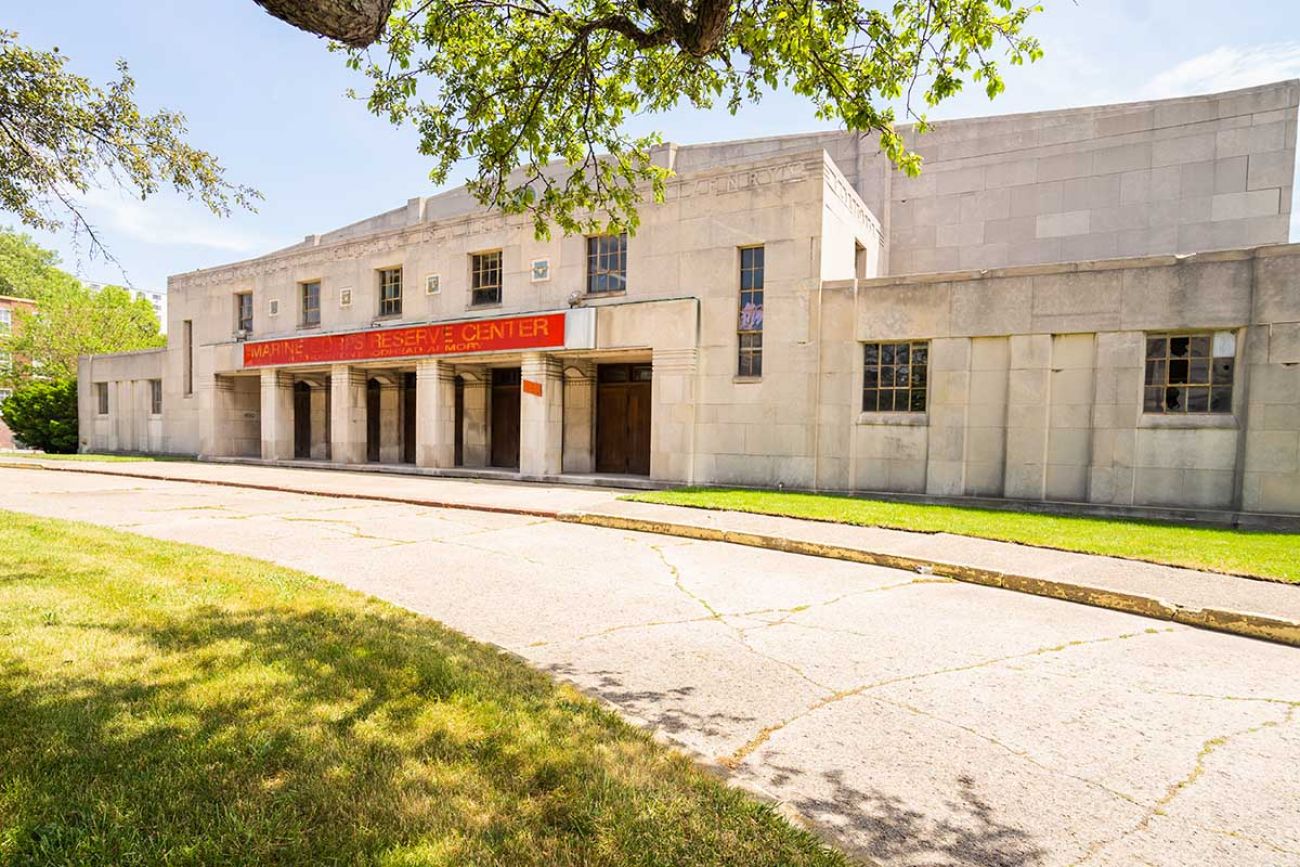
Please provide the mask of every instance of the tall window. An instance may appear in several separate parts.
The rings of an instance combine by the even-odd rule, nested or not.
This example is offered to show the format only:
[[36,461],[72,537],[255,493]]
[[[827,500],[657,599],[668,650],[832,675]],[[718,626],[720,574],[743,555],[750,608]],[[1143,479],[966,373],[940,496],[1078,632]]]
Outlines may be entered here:
[[381,269],[378,272],[380,305],[379,303],[379,316],[399,316],[402,312],[402,268]]
[[151,379],[150,386],[151,414],[159,416],[162,412],[162,379]]
[[928,342],[867,343],[864,348],[863,412],[925,412],[926,406],[928,351]]
[[253,328],[253,296],[251,292],[235,294],[236,308],[236,326],[237,330],[251,333]]
[[471,305],[477,306],[502,303],[502,251],[497,251],[471,254]]
[[12,325],[12,309],[7,307],[5,308],[0,308],[0,332],[6,332],[10,330]]
[[108,382],[95,382],[97,406],[97,413],[101,415],[106,415],[109,411],[109,403]]
[[183,364],[183,394],[188,397],[194,393],[193,383],[193,331],[192,320],[184,320],[182,324]]
[[1235,335],[1230,331],[1184,334],[1147,334],[1146,342],[1144,413],[1230,413],[1232,408],[1235,356]]
[[627,233],[623,233],[616,235],[605,235],[587,237],[587,294],[602,294],[622,292],[626,289]]
[[316,326],[320,324],[320,285],[319,281],[300,283],[301,295],[302,325],[307,326]]
[[740,285],[738,335],[738,375],[744,377],[760,377],[762,373],[763,326],[764,320],[764,246],[744,248],[740,249]]

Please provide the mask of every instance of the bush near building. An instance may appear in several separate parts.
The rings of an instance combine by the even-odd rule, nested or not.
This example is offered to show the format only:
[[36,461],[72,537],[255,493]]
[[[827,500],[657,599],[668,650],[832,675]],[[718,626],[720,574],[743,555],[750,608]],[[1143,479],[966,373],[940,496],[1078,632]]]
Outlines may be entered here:
[[12,431],[16,439],[28,447],[61,454],[76,452],[78,443],[77,385],[75,380],[37,380],[25,383],[16,388],[11,396],[0,405],[0,416]]

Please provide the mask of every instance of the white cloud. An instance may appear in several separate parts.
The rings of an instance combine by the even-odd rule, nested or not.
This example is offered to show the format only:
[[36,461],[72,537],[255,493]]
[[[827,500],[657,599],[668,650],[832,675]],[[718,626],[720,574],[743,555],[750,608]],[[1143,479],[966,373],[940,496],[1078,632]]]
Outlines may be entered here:
[[180,198],[170,198],[160,195],[143,201],[120,195],[116,191],[93,187],[82,199],[90,223],[97,229],[160,245],[190,245],[237,253],[250,253],[273,248],[275,239],[248,232],[213,214],[200,204]]
[[1284,42],[1249,46],[1222,46],[1182,62],[1154,76],[1142,90],[1142,97],[1153,99],[1216,92],[1237,89],[1292,78],[1300,78],[1300,42]]

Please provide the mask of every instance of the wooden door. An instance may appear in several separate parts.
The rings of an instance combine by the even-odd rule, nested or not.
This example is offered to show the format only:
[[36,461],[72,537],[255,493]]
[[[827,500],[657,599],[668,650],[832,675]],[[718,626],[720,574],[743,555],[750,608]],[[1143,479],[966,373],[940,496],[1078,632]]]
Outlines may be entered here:
[[296,382],[293,387],[293,399],[294,459],[310,459],[312,442],[311,431],[311,389],[307,382]]
[[414,373],[405,373],[403,380],[402,402],[403,420],[403,461],[413,465],[416,461],[416,378]]
[[520,369],[492,369],[491,403],[491,466],[509,468],[519,468],[520,402]]
[[464,426],[464,378],[458,375],[454,381],[454,466],[463,466]]
[[366,386],[366,420],[367,442],[367,462],[379,462],[381,454],[381,388],[379,382],[374,379],[369,379]]
[[651,401],[651,365],[599,365],[597,378],[596,447],[596,471],[603,473],[648,475],[650,471]]

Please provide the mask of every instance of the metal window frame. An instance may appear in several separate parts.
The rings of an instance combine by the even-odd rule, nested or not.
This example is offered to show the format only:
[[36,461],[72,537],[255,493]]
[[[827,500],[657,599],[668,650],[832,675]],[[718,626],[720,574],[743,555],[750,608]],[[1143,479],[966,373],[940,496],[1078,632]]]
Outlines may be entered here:
[[403,269],[401,265],[376,269],[378,284],[379,310],[378,315],[382,317],[397,316],[402,315],[403,299]]
[[[300,309],[301,313],[300,321],[302,326],[307,327],[317,326],[321,324],[321,280],[309,280],[299,282]],[[315,286],[315,303],[313,308],[308,305],[309,295],[309,288]],[[314,312],[314,319],[309,315]]]
[[[1214,355],[1215,334],[1233,329],[1199,329],[1143,332],[1143,371],[1142,414],[1157,416],[1232,416],[1236,390],[1238,340],[1234,340],[1234,355]],[[1187,355],[1174,356],[1172,342],[1178,339],[1188,339]],[[1204,391],[1205,409],[1194,409],[1190,406],[1193,391]],[[1185,364],[1187,368],[1186,378],[1179,381],[1172,379],[1174,364]],[[1216,362],[1228,362],[1226,381],[1217,380]],[[1155,340],[1163,341],[1165,351],[1159,356],[1150,355],[1151,342]],[[1206,372],[1202,378],[1192,379],[1192,372],[1198,362],[1204,362]],[[1226,393],[1226,407],[1215,410],[1215,392]],[[1193,353],[1194,341],[1203,338],[1207,347],[1204,355]],[[1159,405],[1152,409],[1147,400],[1156,391]],[[1171,392],[1179,396],[1179,406],[1170,406]],[[1153,373],[1160,370],[1153,382]]]
[[[625,293],[627,289],[627,259],[628,237],[626,232],[614,234],[610,233],[586,236],[586,261],[587,265],[586,294],[594,296],[604,296]],[[618,284],[614,288],[609,286],[611,278]],[[598,282],[604,284],[604,288],[594,288]]]
[[[476,252],[470,254],[470,307],[492,306],[502,303],[504,267],[503,253],[501,249]],[[495,282],[486,278],[494,274]]]
[[[861,411],[865,413],[883,413],[887,412],[916,414],[928,412],[929,380],[928,376],[930,340],[926,339],[909,339],[905,340],[876,340],[863,342],[862,366]],[[907,361],[898,361],[898,349],[906,347]],[[899,384],[898,372],[899,367],[906,367],[903,384]],[[868,372],[875,369],[875,385],[869,385]],[[918,364],[915,360],[918,348],[924,353],[924,360]],[[889,371],[890,385],[882,385],[882,376]],[[888,407],[882,406],[881,397],[888,393]],[[876,356],[874,363],[869,360],[870,351],[874,347]],[[886,362],[887,347],[889,358]]]

